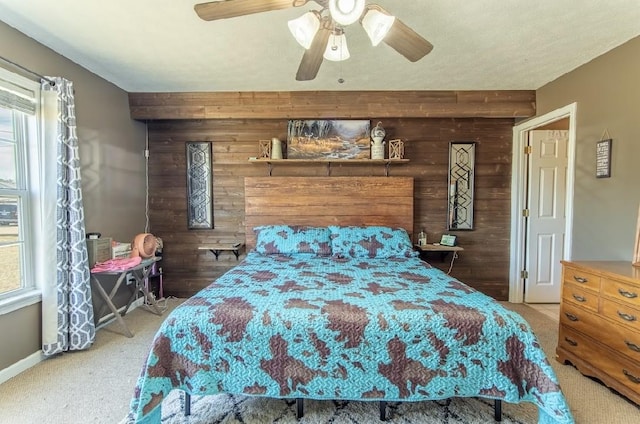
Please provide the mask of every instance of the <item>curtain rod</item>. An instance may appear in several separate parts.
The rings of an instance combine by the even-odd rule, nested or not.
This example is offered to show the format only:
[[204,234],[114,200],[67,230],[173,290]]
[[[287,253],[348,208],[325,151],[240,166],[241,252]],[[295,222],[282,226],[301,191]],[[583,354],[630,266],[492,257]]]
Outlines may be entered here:
[[47,81],[51,84],[55,86],[55,81],[40,74],[30,70],[6,58],[2,56],[0,56],[0,60],[23,71],[42,80],[46,80]]

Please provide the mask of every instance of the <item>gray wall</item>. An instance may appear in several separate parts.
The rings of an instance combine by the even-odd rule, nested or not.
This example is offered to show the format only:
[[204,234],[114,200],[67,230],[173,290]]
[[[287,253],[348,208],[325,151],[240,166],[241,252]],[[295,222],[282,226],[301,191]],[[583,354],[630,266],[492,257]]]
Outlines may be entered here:
[[[632,260],[640,194],[640,36],[631,40],[537,90],[537,114],[540,115],[577,101],[577,132],[573,238],[571,258],[575,260]],[[612,153],[612,169],[610,178],[595,178],[595,156],[596,142],[603,138],[613,138]]]
[[[145,180],[144,169],[145,125],[129,118],[128,96],[126,92],[31,39],[0,21],[0,55],[42,75],[62,76],[74,82],[79,143],[82,166],[83,191],[87,231],[98,231],[119,241],[129,241],[138,233],[144,231],[145,219]],[[0,370],[40,350],[40,303],[22,310],[0,316]],[[16,69],[0,63],[3,67],[20,74]]]

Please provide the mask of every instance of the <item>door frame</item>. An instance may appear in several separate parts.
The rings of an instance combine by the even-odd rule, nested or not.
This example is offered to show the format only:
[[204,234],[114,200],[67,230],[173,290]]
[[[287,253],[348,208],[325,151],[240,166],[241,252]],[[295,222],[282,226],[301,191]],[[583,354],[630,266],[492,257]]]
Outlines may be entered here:
[[564,118],[569,118],[569,127],[567,153],[568,157],[566,183],[566,210],[565,235],[563,245],[563,259],[570,259],[572,243],[575,160],[577,102],[536,117],[514,126],[513,131],[511,210],[510,261],[509,284],[509,302],[516,303],[523,303],[525,286],[521,273],[526,262],[524,255],[524,247],[525,237],[528,229],[522,215],[529,194],[527,183],[527,156],[523,153],[527,144],[529,132]]

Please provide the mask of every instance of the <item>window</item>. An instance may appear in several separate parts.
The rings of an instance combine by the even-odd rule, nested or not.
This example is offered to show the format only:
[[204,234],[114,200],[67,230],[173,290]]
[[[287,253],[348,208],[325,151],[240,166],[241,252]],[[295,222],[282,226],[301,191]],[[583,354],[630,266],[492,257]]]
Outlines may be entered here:
[[0,68],[0,264],[0,313],[5,313],[38,300],[38,292],[36,286],[36,273],[34,267],[36,262],[35,249],[37,242],[34,238],[38,221],[33,213],[38,204],[36,197],[38,182],[38,140],[37,121],[39,85]]

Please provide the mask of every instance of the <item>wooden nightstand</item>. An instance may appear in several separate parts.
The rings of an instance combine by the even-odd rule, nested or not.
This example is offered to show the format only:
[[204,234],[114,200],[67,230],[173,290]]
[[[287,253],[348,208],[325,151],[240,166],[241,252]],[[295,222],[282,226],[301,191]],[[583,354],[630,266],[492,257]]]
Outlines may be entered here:
[[223,251],[231,251],[235,256],[237,261],[239,259],[240,249],[245,245],[241,241],[236,243],[221,243],[209,244],[198,247],[199,250],[208,250],[212,252],[215,256],[216,260],[218,260],[219,254]]
[[430,253],[439,253],[441,261],[444,261],[448,254],[452,254],[452,256],[449,268],[447,272],[448,275],[451,271],[455,260],[458,256],[458,252],[464,251],[464,248],[457,246],[446,246],[439,244],[433,244],[419,245],[415,244],[414,247],[416,250],[420,252],[421,257]]

